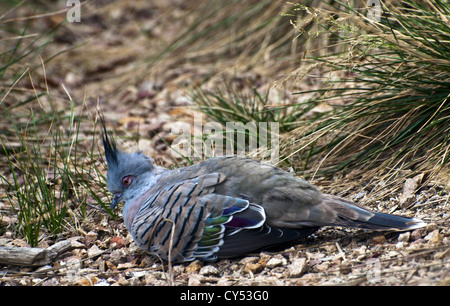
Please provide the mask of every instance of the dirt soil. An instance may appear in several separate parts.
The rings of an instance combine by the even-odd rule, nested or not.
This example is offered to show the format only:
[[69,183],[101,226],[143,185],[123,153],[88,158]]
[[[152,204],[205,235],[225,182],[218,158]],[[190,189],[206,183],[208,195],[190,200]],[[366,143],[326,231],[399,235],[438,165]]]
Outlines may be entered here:
[[[121,216],[114,220],[108,214],[97,207],[88,207],[87,217],[58,239],[71,241],[73,247],[59,256],[49,264],[39,267],[0,266],[0,285],[87,285],[281,285],[450,285],[450,231],[448,224],[450,209],[450,194],[443,184],[433,181],[420,188],[406,182],[398,193],[375,199],[370,191],[378,186],[366,186],[359,182],[347,182],[348,188],[331,187],[326,181],[313,181],[326,192],[340,195],[375,210],[420,218],[429,224],[426,228],[404,233],[368,231],[326,227],[303,241],[274,250],[268,250],[241,258],[222,260],[210,263],[194,262],[169,266],[139,249],[124,226]],[[41,88],[48,88],[56,97],[55,102],[67,108],[67,96],[63,84],[72,97],[95,115],[95,106],[99,100],[109,127],[122,136],[139,134],[139,144],[134,140],[120,140],[120,146],[132,150],[139,148],[152,157],[158,165],[173,167],[184,163],[161,139],[173,140],[172,130],[179,122],[192,120],[189,95],[184,88],[215,74],[246,86],[268,87],[280,79],[280,71],[272,73],[255,65],[242,71],[236,70],[223,72],[217,64],[204,61],[200,64],[182,59],[167,68],[160,64],[147,71],[149,55],[157,55],[186,24],[182,17],[191,7],[181,1],[98,1],[81,13],[82,22],[69,24],[63,27],[43,51],[43,58],[58,54],[54,59],[46,64],[45,71],[37,69],[34,75],[36,83]],[[0,203],[1,231],[0,246],[29,247],[26,241],[11,229],[17,219],[11,212],[10,204],[2,196]],[[65,16],[60,14],[38,19],[32,26],[34,32],[44,31]],[[16,17],[34,14],[30,7],[22,7],[14,13]],[[38,247],[49,248],[55,240],[42,239]],[[285,99],[294,102],[296,97],[285,93]],[[311,86],[311,84],[297,84],[292,86]],[[88,134],[90,126],[81,132]]]

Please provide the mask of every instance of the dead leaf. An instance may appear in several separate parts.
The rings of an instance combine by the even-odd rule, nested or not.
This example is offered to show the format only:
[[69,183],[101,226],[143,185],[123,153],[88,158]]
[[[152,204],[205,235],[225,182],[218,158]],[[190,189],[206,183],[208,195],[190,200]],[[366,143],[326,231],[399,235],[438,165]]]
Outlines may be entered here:
[[111,244],[115,244],[115,248],[121,248],[126,245],[126,241],[123,237],[119,236],[116,236],[111,239]]

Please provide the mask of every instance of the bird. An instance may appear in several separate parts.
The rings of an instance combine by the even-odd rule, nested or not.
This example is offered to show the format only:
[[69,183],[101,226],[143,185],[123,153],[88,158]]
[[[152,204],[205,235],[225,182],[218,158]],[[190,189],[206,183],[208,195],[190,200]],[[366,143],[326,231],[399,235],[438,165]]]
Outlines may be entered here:
[[140,151],[129,153],[119,150],[113,137],[107,133],[104,120],[102,119],[103,130],[102,137],[107,167],[107,186],[113,197],[109,207],[113,210],[120,202],[124,202],[122,214],[125,226],[139,247],[167,262],[187,262],[195,260],[208,261],[244,256],[250,253],[303,239],[325,226],[351,227],[372,230],[387,230],[408,231],[427,226],[423,220],[371,211],[346,199],[321,192],[316,186],[281,169],[261,161],[246,157],[230,156],[213,157],[187,167],[168,169],[155,165],[152,159]]

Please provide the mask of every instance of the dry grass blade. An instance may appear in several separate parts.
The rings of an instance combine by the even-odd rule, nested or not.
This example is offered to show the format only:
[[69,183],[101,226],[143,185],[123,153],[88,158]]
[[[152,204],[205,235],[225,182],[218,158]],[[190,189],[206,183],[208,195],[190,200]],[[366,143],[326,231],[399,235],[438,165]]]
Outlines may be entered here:
[[173,241],[175,230],[175,222],[172,220],[162,217],[161,217],[152,229],[149,235],[148,245],[147,246],[147,253],[157,256],[160,260],[162,265],[163,264],[164,264],[163,260],[160,258],[158,254],[151,251],[152,242],[154,237],[155,232],[158,228],[161,222],[167,222],[171,223],[171,232],[169,241],[168,254],[168,276],[167,278],[169,286],[173,286],[174,284],[174,279],[172,261],[172,257]]

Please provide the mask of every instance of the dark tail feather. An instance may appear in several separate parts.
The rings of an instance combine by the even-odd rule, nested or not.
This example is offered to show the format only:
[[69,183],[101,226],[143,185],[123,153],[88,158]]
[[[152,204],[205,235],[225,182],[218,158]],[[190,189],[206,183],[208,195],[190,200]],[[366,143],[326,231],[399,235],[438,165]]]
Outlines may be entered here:
[[244,230],[231,235],[224,238],[224,243],[220,248],[216,255],[220,258],[228,258],[240,256],[252,252],[273,247],[279,245],[281,245],[304,238],[317,231],[318,227],[313,227],[300,229],[274,228],[270,227],[265,223],[263,226],[257,229]]
[[425,227],[426,223],[419,219],[404,217],[393,215],[369,211],[364,208],[358,206],[354,203],[338,197],[330,195],[324,195],[324,203],[333,209],[336,213],[336,225],[342,226],[364,228],[374,230],[398,230],[405,231]]
[[374,216],[367,221],[367,228],[384,230],[383,229],[409,230],[425,227],[426,223],[419,219],[403,217],[399,216],[380,213],[374,213]]

